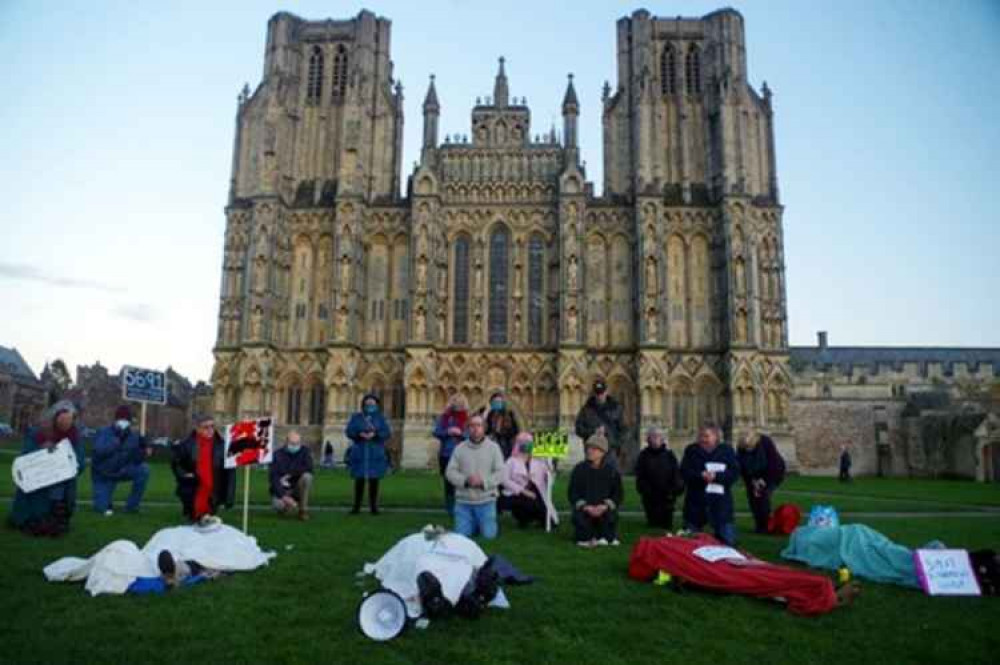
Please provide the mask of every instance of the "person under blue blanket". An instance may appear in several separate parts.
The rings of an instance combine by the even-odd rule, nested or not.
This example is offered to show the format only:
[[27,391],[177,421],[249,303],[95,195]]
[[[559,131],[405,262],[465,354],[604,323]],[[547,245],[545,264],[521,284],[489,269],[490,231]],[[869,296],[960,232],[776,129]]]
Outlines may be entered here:
[[[913,553],[911,549],[893,542],[882,534],[862,524],[835,526],[805,526],[797,528],[791,535],[788,545],[781,553],[782,558],[802,562],[812,567],[834,570],[846,566],[854,576],[877,582],[891,583],[914,588],[919,588]],[[923,549],[944,547],[940,542],[935,541],[923,546]]]

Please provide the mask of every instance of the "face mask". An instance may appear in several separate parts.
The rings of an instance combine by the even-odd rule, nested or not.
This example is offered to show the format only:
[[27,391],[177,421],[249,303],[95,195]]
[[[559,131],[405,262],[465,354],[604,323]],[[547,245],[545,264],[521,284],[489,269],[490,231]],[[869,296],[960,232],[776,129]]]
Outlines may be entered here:
[[520,447],[522,454],[528,455],[532,454],[533,448],[533,443],[526,443],[521,445]]
[[365,414],[372,415],[376,414],[378,411],[378,406],[374,404],[366,404],[363,408]]
[[494,410],[503,410],[505,404],[503,400],[495,399],[491,401],[491,408]]
[[287,448],[289,452],[293,454],[297,453],[301,449],[301,445],[299,444],[287,444]]
[[130,427],[130,420],[121,419],[116,421],[115,426],[120,430],[124,430]]

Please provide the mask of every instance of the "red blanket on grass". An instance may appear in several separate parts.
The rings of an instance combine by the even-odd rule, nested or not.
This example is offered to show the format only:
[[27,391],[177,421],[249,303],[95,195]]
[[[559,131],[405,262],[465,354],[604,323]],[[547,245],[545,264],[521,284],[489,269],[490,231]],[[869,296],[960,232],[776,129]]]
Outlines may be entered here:
[[712,590],[786,601],[789,611],[801,615],[818,615],[831,611],[838,604],[832,581],[825,576],[768,563],[744,554],[744,560],[726,559],[710,562],[693,553],[699,548],[724,546],[709,534],[699,534],[692,538],[669,536],[658,538],[641,538],[632,551],[629,564],[629,576],[637,580],[650,581],[661,570],[695,586]]

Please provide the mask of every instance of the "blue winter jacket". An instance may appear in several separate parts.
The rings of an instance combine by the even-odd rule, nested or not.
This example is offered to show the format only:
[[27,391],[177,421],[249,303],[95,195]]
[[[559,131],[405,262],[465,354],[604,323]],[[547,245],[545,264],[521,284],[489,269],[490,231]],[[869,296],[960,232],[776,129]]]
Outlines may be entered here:
[[[736,453],[729,444],[719,443],[709,454],[699,443],[692,443],[686,447],[681,464],[681,472],[687,488],[685,496],[683,516],[685,523],[701,528],[708,523],[714,526],[734,522],[734,513],[731,486],[740,478],[740,469]],[[724,489],[724,494],[706,493],[706,484],[701,475],[709,462],[721,463],[727,465],[724,472],[716,474],[715,483],[722,485]]]
[[129,471],[145,462],[145,453],[146,445],[145,438],[132,428],[122,431],[112,425],[100,429],[96,436],[93,448],[91,469],[92,477],[110,480],[120,480],[129,476]]
[[[351,416],[344,433],[353,443],[347,454],[347,462],[352,478],[382,478],[388,470],[388,459],[385,446],[391,435],[391,430],[381,411],[371,416],[358,412]],[[361,438],[361,433],[370,429],[374,431],[375,435],[372,439]]]

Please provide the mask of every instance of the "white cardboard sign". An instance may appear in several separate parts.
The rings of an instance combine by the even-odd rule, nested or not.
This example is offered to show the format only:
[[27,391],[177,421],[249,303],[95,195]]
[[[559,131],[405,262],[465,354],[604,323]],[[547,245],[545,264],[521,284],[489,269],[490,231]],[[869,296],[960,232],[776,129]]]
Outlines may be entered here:
[[923,589],[929,595],[980,596],[981,591],[973,570],[967,550],[951,549],[918,549],[913,553],[918,578]]
[[74,449],[68,439],[63,439],[52,450],[44,449],[17,457],[12,466],[12,474],[14,482],[22,491],[29,493],[71,479],[77,475],[78,465]]

